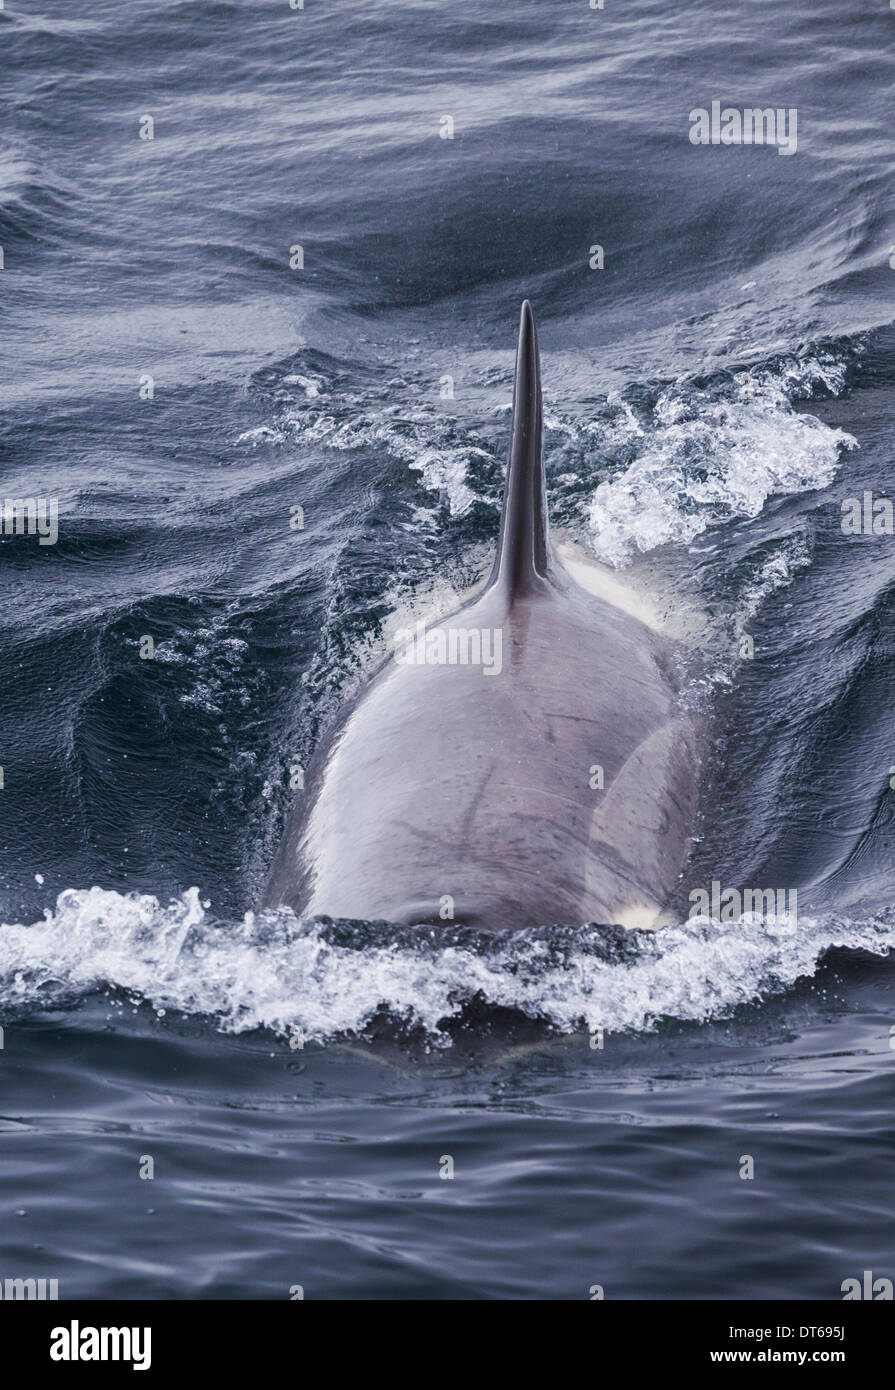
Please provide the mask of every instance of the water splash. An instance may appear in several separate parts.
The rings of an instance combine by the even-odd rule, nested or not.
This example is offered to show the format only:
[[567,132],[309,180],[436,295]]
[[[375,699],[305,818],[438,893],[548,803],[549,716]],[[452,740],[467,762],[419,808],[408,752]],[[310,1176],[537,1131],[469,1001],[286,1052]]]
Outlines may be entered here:
[[564,1032],[601,1027],[609,1031],[649,1031],[662,1019],[702,1022],[729,1014],[736,1007],[783,991],[812,974],[831,947],[862,949],[883,956],[895,947],[895,921],[884,917],[853,921],[833,916],[767,920],[751,915],[729,924],[700,918],[652,933],[594,926],[541,928],[496,938],[458,928],[410,928],[373,924],[298,920],[290,911],[247,915],[239,922],[215,921],[195,887],[165,907],[153,896],[93,889],[65,891],[40,922],[0,927],[0,1004],[6,1012],[60,1003],[110,987],[166,1010],[207,1017],[224,1033],[264,1028],[287,1037],[299,1028],[309,1041],[365,1032],[374,1018],[390,1017],[395,1030],[421,1029],[433,1045],[450,1045],[446,1025],[461,1020],[470,1006],[512,1010]]
[[819,388],[836,394],[844,384],[845,364],[823,353],[804,360],[789,359],[773,366],[726,374],[706,387],[682,380],[662,389],[640,423],[625,403],[620,401],[612,445],[616,453],[627,447],[634,456],[625,468],[596,488],[586,514],[594,552],[616,568],[629,562],[636,552],[645,552],[671,542],[684,546],[711,527],[733,519],[756,517],[771,495],[798,493],[827,487],[837,474],[841,450],[858,447],[854,437],[792,407],[795,399],[804,399]]
[[[575,409],[545,401],[545,447],[552,514],[564,522],[576,520],[597,557],[616,568],[626,566],[636,555],[668,544],[687,545],[708,529],[733,519],[757,517],[770,496],[816,490],[828,486],[836,476],[842,451],[856,447],[855,438],[794,407],[794,402],[841,393],[860,344],[847,342],[839,348],[816,348],[737,371],[718,371],[708,380],[690,376],[653,387],[635,383],[600,402]],[[429,385],[400,378],[388,383],[387,405],[381,389],[343,390],[344,370],[324,369],[317,354],[314,372],[293,370],[279,382],[275,420],[240,435],[239,444],[303,442],[338,450],[380,448],[418,474],[422,488],[440,498],[452,518],[465,516],[476,502],[500,508],[506,406],[492,409],[489,416],[472,423],[445,415],[424,400]],[[487,384],[486,375],[468,383],[471,394]],[[282,390],[290,381],[301,390]]]

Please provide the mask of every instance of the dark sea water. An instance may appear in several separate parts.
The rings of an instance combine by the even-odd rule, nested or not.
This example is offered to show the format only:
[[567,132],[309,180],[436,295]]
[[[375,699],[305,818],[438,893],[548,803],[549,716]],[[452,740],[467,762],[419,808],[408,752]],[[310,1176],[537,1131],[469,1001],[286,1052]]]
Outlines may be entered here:
[[[0,536],[0,1025],[0,1277],[58,1277],[61,1297],[264,1298],[506,1298],[731,1298],[838,1299],[844,1278],[894,1274],[895,841],[895,538],[842,534],[842,500],[891,493],[895,453],[893,13],[883,0],[660,4],[658,0],[519,0],[515,3],[209,0],[8,0],[1,14],[0,243],[3,251],[0,497],[59,497],[59,544]],[[618,572],[687,640],[690,698],[713,728],[696,852],[684,885],[796,889],[799,912],[774,922],[686,920],[652,937],[566,923],[502,940],[260,913],[261,888],[291,800],[290,777],[379,654],[398,616],[439,609],[484,572],[497,537],[518,303],[528,295],[538,317],[544,370],[547,475],[554,528]],[[687,115],[713,102],[798,110],[798,150],[691,145]]]

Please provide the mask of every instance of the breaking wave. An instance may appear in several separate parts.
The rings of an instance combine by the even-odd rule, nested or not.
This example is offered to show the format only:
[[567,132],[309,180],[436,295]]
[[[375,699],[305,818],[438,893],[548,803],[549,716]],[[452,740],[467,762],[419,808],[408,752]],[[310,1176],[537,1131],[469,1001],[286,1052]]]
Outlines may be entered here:
[[542,928],[494,938],[463,928],[412,928],[329,921],[301,921],[288,911],[246,915],[241,922],[215,921],[195,887],[165,907],[152,895],[121,894],[97,888],[65,891],[40,922],[6,925],[0,933],[0,1003],[7,1014],[61,1003],[102,990],[120,991],[157,1009],[207,1017],[224,1033],[261,1029],[315,1040],[364,1034],[375,1020],[390,1019],[395,1031],[419,1030],[434,1047],[450,1045],[450,1026],[461,1023],[471,1006],[508,1010],[564,1033],[600,1027],[608,1031],[650,1031],[662,1019],[701,1022],[728,1015],[735,1008],[784,991],[813,973],[831,948],[861,949],[884,957],[895,947],[895,919],[888,914],[855,921],[832,916],[767,919],[752,915],[724,924],[703,917],[655,932],[627,932],[620,927]]
[[[576,407],[545,402],[545,449],[552,514],[564,524],[573,524],[599,559],[619,569],[640,554],[671,543],[687,545],[710,528],[736,519],[756,517],[771,496],[824,489],[834,481],[843,451],[858,447],[852,436],[795,407],[796,403],[840,394],[863,347],[859,341],[845,340],[839,345],[805,348],[756,365],[655,384],[637,383]],[[470,397],[488,396],[492,405],[473,420],[448,415],[425,402],[432,385],[400,376],[383,386],[345,390],[345,369],[312,351],[276,383],[274,420],[241,434],[238,445],[309,443],[338,451],[378,448],[419,475],[420,487],[440,500],[450,517],[464,517],[477,502],[499,510],[507,439],[509,399],[494,405],[493,371],[467,383]]]
[[713,526],[735,519],[757,517],[770,496],[824,489],[835,479],[842,450],[857,447],[857,441],[845,431],[831,427],[810,414],[794,411],[793,403],[819,393],[838,394],[845,384],[846,362],[820,352],[803,359],[789,358],[772,366],[725,374],[710,384],[682,380],[664,388],[637,413],[619,398],[615,448],[628,446],[633,457],[624,469],[598,486],[586,512],[592,547],[599,558],[619,568],[639,552],[646,552],[673,541],[685,545]]

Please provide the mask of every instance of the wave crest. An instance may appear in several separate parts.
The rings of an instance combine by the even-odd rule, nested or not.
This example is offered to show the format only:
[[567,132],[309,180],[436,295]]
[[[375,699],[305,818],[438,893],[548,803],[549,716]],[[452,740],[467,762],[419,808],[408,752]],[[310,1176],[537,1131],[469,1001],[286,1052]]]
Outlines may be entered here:
[[300,920],[288,911],[246,914],[241,922],[214,921],[195,887],[165,906],[151,895],[93,889],[64,891],[39,923],[4,925],[0,931],[0,1004],[7,1010],[28,1010],[110,988],[125,991],[157,1008],[210,1018],[222,1032],[239,1033],[260,1028],[317,1041],[365,1032],[376,1018],[389,1017],[397,1030],[420,1029],[434,1045],[449,1045],[448,1025],[460,1022],[471,1005],[512,1011],[563,1032],[601,1028],[610,1031],[651,1031],[662,1018],[702,1023],[789,988],[799,979],[812,976],[826,953],[836,946],[886,955],[895,945],[895,921],[882,917],[854,921],[830,916],[768,921],[752,915],[726,924],[700,918],[653,933],[598,926],[541,928],[496,938],[464,929]]

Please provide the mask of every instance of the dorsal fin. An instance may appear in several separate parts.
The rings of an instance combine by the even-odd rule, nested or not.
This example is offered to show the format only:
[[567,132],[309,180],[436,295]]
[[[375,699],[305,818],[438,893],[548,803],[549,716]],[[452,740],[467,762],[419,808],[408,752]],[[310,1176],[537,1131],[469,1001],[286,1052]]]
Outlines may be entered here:
[[511,440],[497,552],[487,588],[501,588],[511,603],[519,595],[540,589],[547,580],[549,559],[547,509],[544,467],[542,453],[542,412],[538,342],[531,305],[527,300],[522,304],[516,365]]

